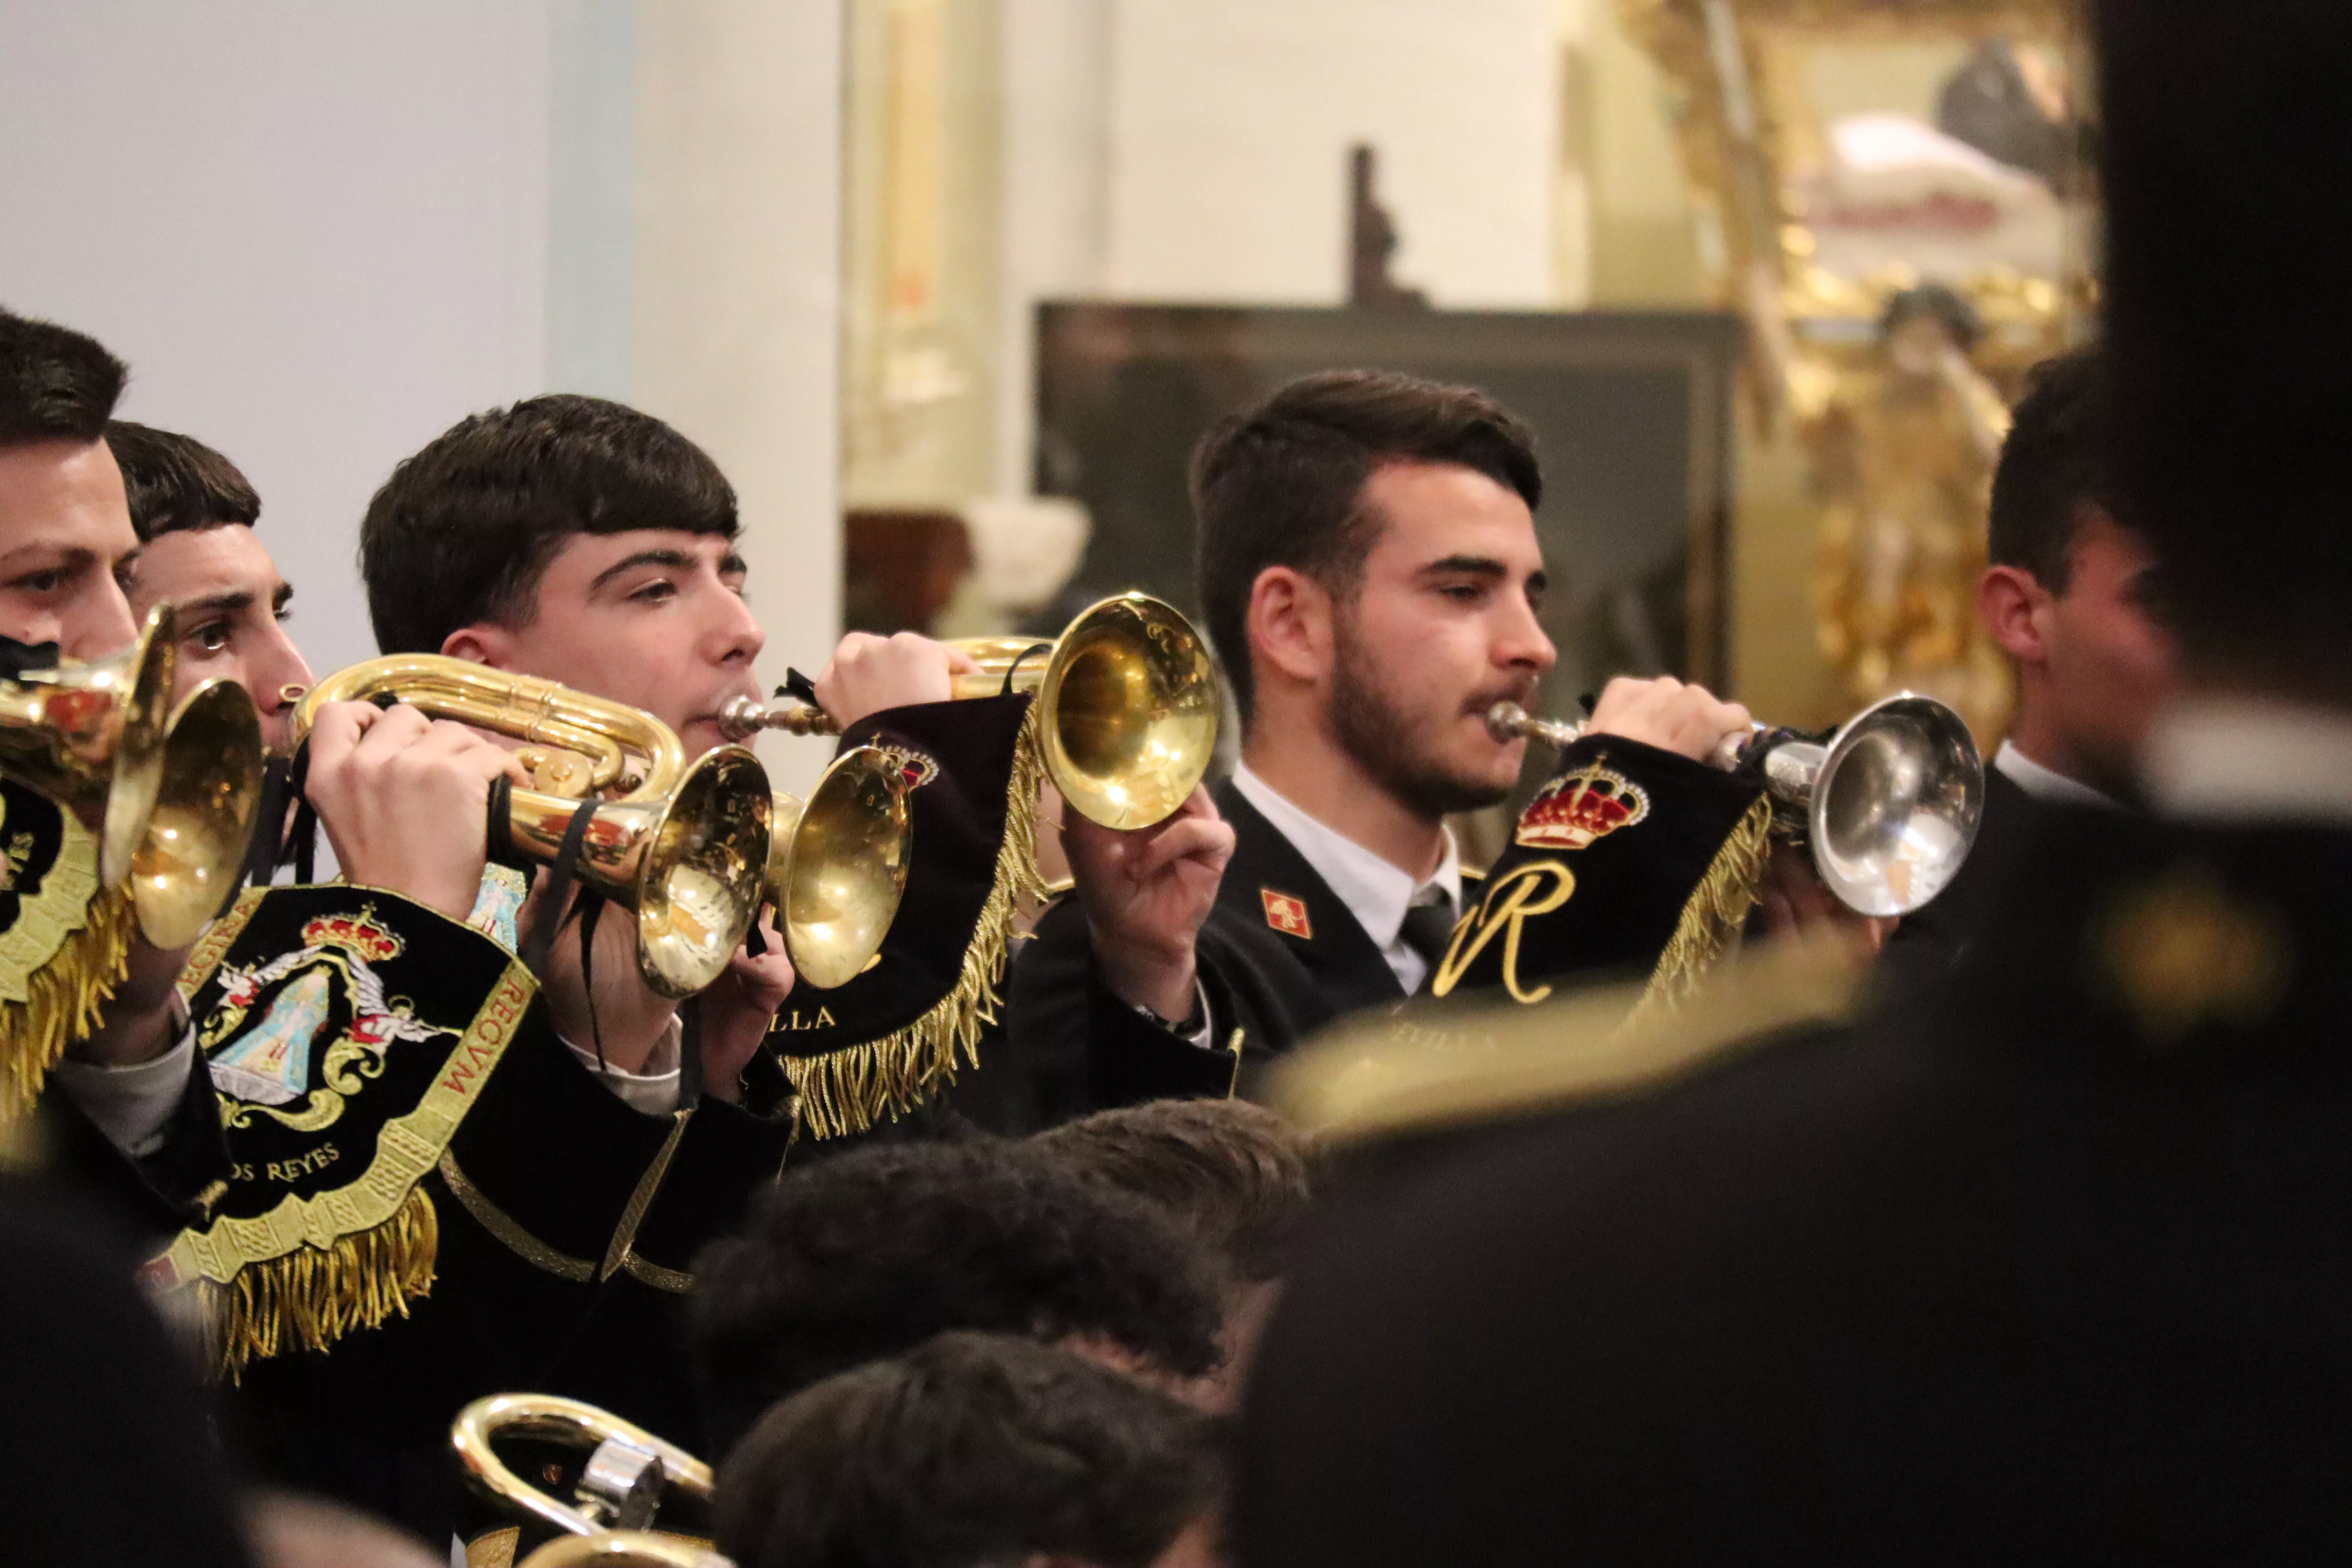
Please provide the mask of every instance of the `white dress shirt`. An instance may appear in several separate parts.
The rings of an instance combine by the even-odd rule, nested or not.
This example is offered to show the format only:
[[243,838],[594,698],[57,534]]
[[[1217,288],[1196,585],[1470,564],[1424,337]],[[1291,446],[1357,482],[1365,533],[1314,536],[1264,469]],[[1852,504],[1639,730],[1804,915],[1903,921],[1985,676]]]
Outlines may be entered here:
[[1443,858],[1433,875],[1421,879],[1314,817],[1279,794],[1244,763],[1237,766],[1233,782],[1243,796],[1299,851],[1344,904],[1377,946],[1407,995],[1416,992],[1427,973],[1428,963],[1402,939],[1406,910],[1432,886],[1442,889],[1457,917],[1462,907],[1462,878],[1457,847],[1449,831],[1445,832]]
[[2143,784],[2158,813],[2181,819],[2229,824],[2295,823],[2352,828],[2352,711],[2247,699],[2192,699],[2180,703],[2159,722],[2142,758]]
[[682,1025],[674,1015],[646,1060],[645,1073],[629,1073],[604,1064],[596,1053],[565,1039],[564,1043],[590,1075],[632,1109],[651,1116],[667,1116],[678,1110],[682,1083]]
[[2011,741],[2004,740],[1997,750],[1992,765],[2037,802],[2053,805],[2081,805],[2119,810],[2118,802],[2095,788],[2027,757]]

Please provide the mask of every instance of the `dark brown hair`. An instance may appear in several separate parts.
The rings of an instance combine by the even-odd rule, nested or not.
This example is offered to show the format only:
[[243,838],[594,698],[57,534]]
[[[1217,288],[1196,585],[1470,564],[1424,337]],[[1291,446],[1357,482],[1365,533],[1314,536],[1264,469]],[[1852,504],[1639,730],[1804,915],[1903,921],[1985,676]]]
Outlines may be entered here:
[[382,652],[437,652],[451,633],[476,624],[528,625],[544,571],[572,535],[663,529],[734,538],[739,529],[735,494],[716,464],[695,444],[659,419],[612,401],[575,395],[549,395],[467,417],[399,465],[371,501],[361,530],[361,560],[373,629]]
[[1173,1215],[1244,1281],[1267,1281],[1286,1272],[1295,1240],[1309,1212],[1313,1195],[1312,1169],[1305,1138],[1274,1112],[1244,1100],[1160,1100],[1105,1110],[1036,1134],[1032,1141],[1083,1175],[1146,1201]]
[[1221,1423],[1122,1373],[1024,1339],[959,1331],[941,1335],[902,1355],[835,1375],[771,1408],[720,1468],[715,1497],[717,1546],[742,1568],[987,1568],[1045,1554],[1116,1568],[1145,1568],[1219,1502],[1224,1475]]
[[1988,552],[1990,563],[2027,570],[2053,595],[2064,595],[2071,581],[2072,550],[2086,506],[2110,504],[2098,432],[2101,378],[2096,353],[2084,350],[2041,363],[2030,373],[2029,392],[2017,406],[1992,479]]
[[1380,523],[1361,504],[1362,487],[1382,463],[1399,461],[1457,465],[1482,473],[1522,496],[1532,511],[1540,501],[1541,482],[1532,430],[1483,392],[1388,372],[1352,370],[1319,374],[1292,381],[1253,410],[1221,420],[1202,437],[1192,457],[1191,494],[1199,526],[1198,589],[1210,638],[1221,658],[1246,725],[1253,709],[1255,685],[1245,626],[1255,581],[1265,569],[1281,564],[1311,575],[1340,597],[1351,595]]
[[105,437],[122,474],[132,525],[142,542],[167,532],[233,524],[254,525],[261,513],[259,497],[240,470],[221,453],[191,437],[116,419],[106,426]]
[[86,443],[100,440],[127,378],[125,365],[89,336],[51,322],[28,318],[0,309],[0,448],[58,439]]

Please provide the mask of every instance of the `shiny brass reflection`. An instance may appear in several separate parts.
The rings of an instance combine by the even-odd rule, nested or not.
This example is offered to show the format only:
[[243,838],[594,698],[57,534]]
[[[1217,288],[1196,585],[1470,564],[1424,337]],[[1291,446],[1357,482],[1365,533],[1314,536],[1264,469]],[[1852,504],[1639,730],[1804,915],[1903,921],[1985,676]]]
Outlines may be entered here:
[[257,714],[248,694],[233,682],[207,681],[174,711],[170,701],[175,667],[176,619],[170,605],[155,606],[132,647],[110,659],[68,664],[0,683],[0,773],[58,803],[100,836],[100,879],[109,888],[128,886],[143,936],[166,949],[188,945],[223,903],[243,863],[257,809],[263,757]]
[[[1965,721],[1953,709],[1933,698],[1901,692],[1868,706],[1840,727],[1827,745],[1799,740],[1778,740],[1758,761],[1768,791],[1804,813],[1806,840],[1821,880],[1836,898],[1860,913],[1881,918],[1907,914],[1929,902],[1949,884],[1970,855],[1982,814],[1985,789],[1982,763]],[[1560,748],[1581,737],[1585,725],[1531,717],[1515,703],[1501,702],[1487,710],[1487,729],[1498,740],[1525,737]],[[1758,724],[1749,737],[1730,737],[1710,761],[1727,770],[1742,764],[1767,728]]]
[[[714,1482],[710,1467],[688,1452],[597,1406],[558,1395],[506,1393],[476,1400],[465,1406],[451,1426],[451,1446],[468,1483],[478,1493],[512,1511],[572,1536],[592,1537],[606,1531],[644,1530],[651,1524],[669,1492],[698,1504],[708,1504]],[[494,1450],[493,1442],[505,1436],[559,1441],[591,1451],[571,1503],[564,1503],[522,1480]]]
[[751,924],[769,854],[772,802],[765,773],[749,751],[728,745],[687,763],[678,737],[649,713],[541,679],[441,656],[409,654],[366,660],[326,678],[309,692],[296,710],[294,731],[299,746],[323,702],[394,696],[433,717],[457,721],[530,743],[518,753],[541,788],[512,790],[506,835],[519,852],[544,865],[555,860],[580,801],[597,792],[623,792],[596,805],[574,868],[580,879],[635,915],[639,971],[648,985],[668,997],[691,994],[719,979]]
[[[1008,689],[1036,692],[1050,776],[1070,805],[1096,823],[1118,830],[1150,826],[1174,814],[1204,775],[1213,752],[1221,709],[1213,664],[1204,640],[1175,607],[1138,592],[1103,600],[1081,614],[1052,645],[1024,638],[965,638],[949,643],[974,659],[980,671],[955,678],[954,698],[992,698]],[[740,740],[767,728],[803,734],[837,733],[837,728],[822,710],[796,704],[771,708],[739,698],[720,716],[727,732]]]
[[911,863],[912,832],[904,768],[876,747],[857,747],[838,757],[821,776],[805,804],[790,795],[777,793],[763,899],[776,907],[779,928],[799,982],[827,990],[847,983],[879,952],[902,900]]

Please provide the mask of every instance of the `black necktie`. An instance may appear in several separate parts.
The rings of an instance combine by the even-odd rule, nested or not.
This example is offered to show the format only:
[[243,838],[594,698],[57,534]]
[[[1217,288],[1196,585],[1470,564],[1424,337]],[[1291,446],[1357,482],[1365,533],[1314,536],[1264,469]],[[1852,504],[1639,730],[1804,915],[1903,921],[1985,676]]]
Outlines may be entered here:
[[1405,913],[1400,933],[1403,942],[1433,969],[1439,963],[1449,943],[1455,921],[1453,900],[1443,887],[1433,884],[1422,889]]

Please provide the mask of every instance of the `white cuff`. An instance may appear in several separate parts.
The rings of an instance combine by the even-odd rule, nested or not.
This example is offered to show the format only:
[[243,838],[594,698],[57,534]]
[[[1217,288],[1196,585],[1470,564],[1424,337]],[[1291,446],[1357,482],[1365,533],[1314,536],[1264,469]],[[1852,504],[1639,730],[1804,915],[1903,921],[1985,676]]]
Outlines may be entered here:
[[51,1069],[61,1089],[109,1140],[133,1159],[149,1155],[163,1145],[165,1130],[185,1089],[195,1055],[194,1034],[183,1027],[177,1044],[156,1058],[122,1068],[65,1058]]
[[1187,1043],[1200,1049],[1216,1049],[1214,1023],[1204,983],[1196,973],[1196,1010],[1202,1020],[1199,1029],[1181,1035]]

